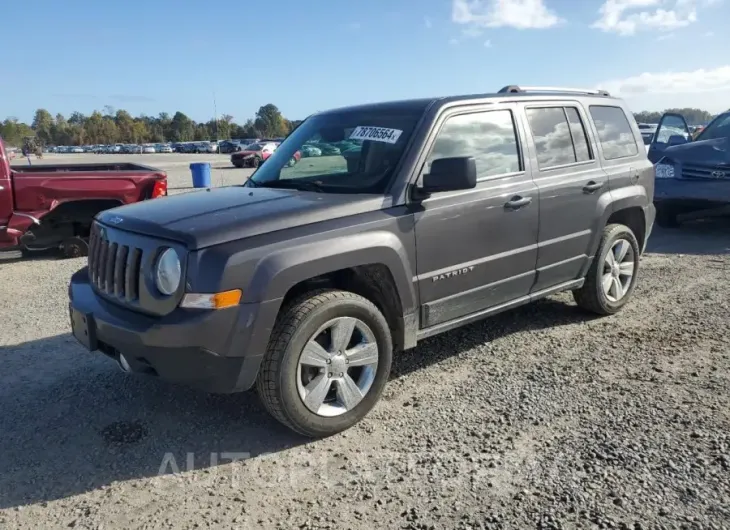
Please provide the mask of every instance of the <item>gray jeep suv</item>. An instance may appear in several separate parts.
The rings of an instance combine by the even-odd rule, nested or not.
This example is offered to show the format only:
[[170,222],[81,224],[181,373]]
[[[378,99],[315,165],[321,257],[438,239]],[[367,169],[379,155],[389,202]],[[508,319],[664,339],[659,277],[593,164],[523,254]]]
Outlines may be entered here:
[[[625,104],[602,91],[508,86],[496,93],[372,104],[321,112],[307,118],[245,184],[179,195],[100,212],[92,228],[88,265],[73,275],[69,288],[71,325],[75,336],[90,351],[98,350],[117,360],[123,369],[222,393],[243,391],[255,386],[266,408],[281,422],[300,433],[319,438],[351,427],[372,409],[386,385],[394,352],[415,347],[419,340],[561,291],[571,290],[578,305],[600,315],[612,315],[628,302],[636,284],[640,258],[653,224],[654,168],[647,158],[638,126]],[[306,158],[292,167],[288,162],[305,144],[321,148],[322,156]]]

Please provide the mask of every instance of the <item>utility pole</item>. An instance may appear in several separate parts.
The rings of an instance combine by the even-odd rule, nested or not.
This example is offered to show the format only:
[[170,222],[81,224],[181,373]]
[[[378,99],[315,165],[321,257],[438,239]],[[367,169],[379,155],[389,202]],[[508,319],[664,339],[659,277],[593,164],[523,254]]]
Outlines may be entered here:
[[215,91],[213,91],[213,98],[214,110],[215,128],[216,144],[219,140],[218,135],[218,126],[217,109]]

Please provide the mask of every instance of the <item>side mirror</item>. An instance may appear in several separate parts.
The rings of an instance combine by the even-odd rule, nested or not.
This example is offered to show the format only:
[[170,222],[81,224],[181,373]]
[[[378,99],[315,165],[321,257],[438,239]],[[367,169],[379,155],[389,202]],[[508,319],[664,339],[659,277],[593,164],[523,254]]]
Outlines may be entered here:
[[684,144],[689,142],[690,140],[682,135],[673,134],[675,135],[671,135],[668,139],[667,145],[670,146],[679,145]]
[[448,191],[455,191],[476,188],[477,177],[476,164],[474,157],[453,157],[433,160],[429,173],[423,175],[422,185],[419,190],[424,193],[430,193]]

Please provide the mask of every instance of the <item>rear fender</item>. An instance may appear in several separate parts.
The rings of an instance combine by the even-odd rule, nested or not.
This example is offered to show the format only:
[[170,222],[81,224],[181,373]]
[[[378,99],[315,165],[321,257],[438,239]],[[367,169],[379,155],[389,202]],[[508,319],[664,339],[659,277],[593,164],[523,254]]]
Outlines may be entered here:
[[[646,189],[643,186],[635,185],[620,188],[603,195],[598,203],[598,207],[597,224],[594,230],[594,237],[590,249],[590,256],[594,256],[600,243],[604,228],[612,214],[621,210],[637,207],[645,211],[647,206],[651,203],[646,193]],[[642,245],[643,241],[638,243]]]

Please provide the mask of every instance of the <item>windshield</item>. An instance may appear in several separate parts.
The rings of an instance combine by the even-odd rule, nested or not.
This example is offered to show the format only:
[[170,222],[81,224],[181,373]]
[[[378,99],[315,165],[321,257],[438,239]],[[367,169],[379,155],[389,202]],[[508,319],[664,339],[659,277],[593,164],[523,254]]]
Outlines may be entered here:
[[717,138],[730,138],[730,112],[727,112],[718,116],[697,136],[696,140],[709,140]]
[[257,186],[286,187],[336,193],[384,193],[388,187],[394,170],[401,158],[411,135],[423,111],[408,109],[398,109],[386,111],[357,110],[327,113],[310,117],[286,138],[269,159],[261,165],[246,185]]
[[255,143],[247,146],[246,145],[246,150],[251,151],[261,151],[263,146],[260,144]]

